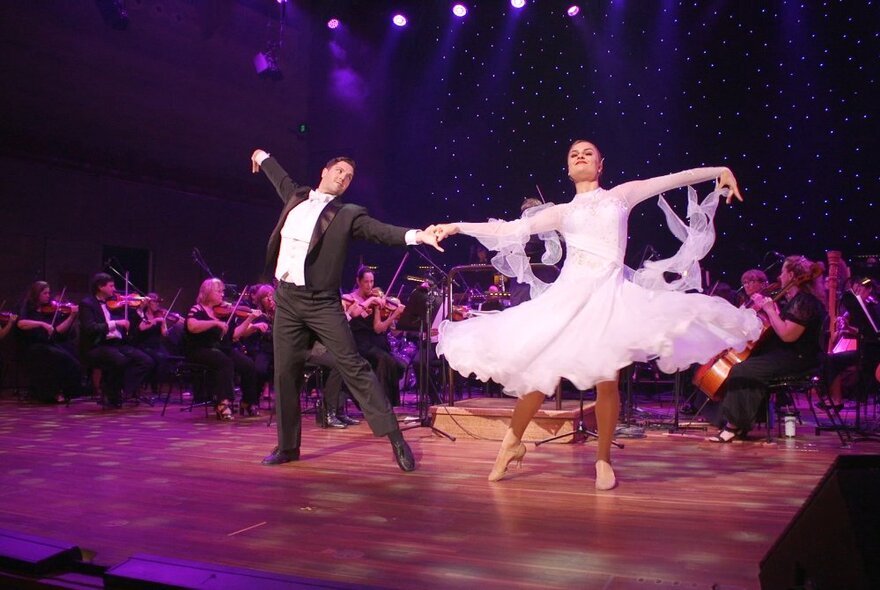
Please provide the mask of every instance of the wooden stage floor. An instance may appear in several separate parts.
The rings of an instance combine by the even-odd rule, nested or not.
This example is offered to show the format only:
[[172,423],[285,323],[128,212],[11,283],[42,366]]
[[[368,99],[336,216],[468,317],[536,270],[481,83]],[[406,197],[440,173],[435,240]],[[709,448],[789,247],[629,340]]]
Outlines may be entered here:
[[495,485],[486,482],[498,442],[461,439],[453,443],[421,427],[406,434],[420,465],[415,473],[402,473],[394,463],[387,440],[372,438],[366,425],[344,430],[321,430],[306,416],[302,461],[277,467],[262,466],[259,461],[275,445],[275,427],[267,428],[265,416],[224,423],[170,406],[167,416],[148,406],[103,412],[92,402],[50,407],[19,403],[7,397],[0,402],[0,528],[66,541],[96,553],[94,562],[111,566],[138,552],[328,580],[392,588],[534,588],[758,588],[759,562],[839,453],[877,453],[880,445],[868,442],[843,452],[834,433],[816,437],[805,427],[796,439],[769,446],[757,441],[720,445],[702,441],[702,433],[679,437],[651,430],[646,438],[625,440],[626,448],[613,454],[620,486],[600,494],[593,489],[594,443],[530,446],[521,470]]

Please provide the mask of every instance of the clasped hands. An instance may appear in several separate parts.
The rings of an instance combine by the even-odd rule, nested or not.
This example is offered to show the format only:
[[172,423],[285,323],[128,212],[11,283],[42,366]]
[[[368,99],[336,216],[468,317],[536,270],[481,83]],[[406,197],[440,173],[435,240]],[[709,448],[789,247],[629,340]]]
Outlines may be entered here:
[[419,243],[428,244],[432,246],[443,253],[444,249],[438,245],[444,239],[459,232],[458,226],[453,223],[448,224],[432,224],[417,233],[417,238]]

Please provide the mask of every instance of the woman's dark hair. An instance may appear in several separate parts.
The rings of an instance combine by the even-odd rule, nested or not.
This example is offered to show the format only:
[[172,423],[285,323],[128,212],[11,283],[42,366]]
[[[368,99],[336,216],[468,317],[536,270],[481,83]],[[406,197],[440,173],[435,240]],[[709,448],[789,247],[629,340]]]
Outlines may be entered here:
[[39,305],[39,295],[47,288],[49,288],[49,283],[42,281],[35,281],[29,288],[26,300],[28,306],[32,309],[36,309]]
[[374,273],[373,269],[365,265],[361,265],[357,270],[356,275],[356,279],[359,281],[363,279],[366,273]]

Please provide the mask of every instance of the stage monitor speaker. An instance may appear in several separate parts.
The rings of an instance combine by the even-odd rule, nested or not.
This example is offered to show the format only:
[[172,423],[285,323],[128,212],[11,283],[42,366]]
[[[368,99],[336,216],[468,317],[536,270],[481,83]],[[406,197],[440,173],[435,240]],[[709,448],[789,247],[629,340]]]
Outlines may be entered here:
[[842,589],[851,590],[880,588],[880,455],[856,455],[838,457],[759,565],[761,588],[765,590],[804,589]]
[[0,530],[0,570],[10,572],[41,576],[58,570],[69,570],[82,560],[82,551],[76,546],[56,540],[32,536],[12,531]]
[[363,589],[376,588],[363,585],[304,578],[238,568],[139,554],[132,557],[106,571],[104,575],[104,590],[191,590],[200,589],[244,590],[343,589]]

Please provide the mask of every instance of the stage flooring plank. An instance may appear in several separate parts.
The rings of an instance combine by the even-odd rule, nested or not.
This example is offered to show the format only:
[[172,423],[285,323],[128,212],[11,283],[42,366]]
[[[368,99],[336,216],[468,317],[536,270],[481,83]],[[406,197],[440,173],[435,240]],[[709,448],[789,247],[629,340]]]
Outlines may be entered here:
[[181,413],[174,404],[162,418],[156,406],[103,411],[93,404],[38,406],[0,400],[0,528],[67,541],[98,553],[94,561],[111,566],[138,552],[335,581],[398,588],[637,588],[650,586],[757,588],[758,563],[839,453],[836,436],[804,437],[774,445],[751,442],[715,446],[696,437],[670,437],[661,432],[629,441],[613,458],[621,486],[603,494],[593,488],[594,443],[530,446],[522,467],[497,484],[486,481],[499,443],[479,440],[448,441],[421,427],[405,433],[420,464],[417,471],[405,474],[397,468],[386,440],[373,438],[366,424],[342,431],[317,429],[311,416],[305,416],[302,461],[269,468],[258,462],[276,443],[275,427],[266,427],[266,416],[221,423],[199,411]]

